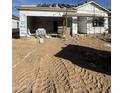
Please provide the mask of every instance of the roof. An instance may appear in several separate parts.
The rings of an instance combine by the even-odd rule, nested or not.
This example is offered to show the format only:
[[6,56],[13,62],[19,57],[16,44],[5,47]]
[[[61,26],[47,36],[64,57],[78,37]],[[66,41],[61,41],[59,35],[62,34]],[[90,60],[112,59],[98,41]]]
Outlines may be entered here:
[[76,9],[80,8],[81,7],[88,5],[86,4],[91,4],[95,5],[105,11],[109,13],[112,12],[110,10],[97,3],[93,1],[89,1],[89,2],[83,4],[76,7]]
[[38,11],[42,11],[40,10],[45,11],[58,11],[65,12],[66,11],[75,12],[77,10],[73,9],[61,8],[54,8],[44,7],[40,8],[42,7],[18,7],[18,10],[25,10]]
[[14,15],[12,15],[12,19],[19,20],[19,17],[18,17]]
[[72,11],[70,12],[76,11],[75,6],[77,5],[63,4],[39,4],[35,5],[22,5],[17,7],[18,10],[27,10],[38,11],[42,11],[40,10],[45,11],[63,11],[61,12],[66,11]]
[[72,11],[76,12],[77,9],[84,6],[88,4],[93,4],[105,11],[109,13],[110,13],[110,10],[93,1],[89,1],[89,2],[81,4],[82,5],[77,5],[71,4],[73,5],[69,4],[44,4],[30,5],[22,5],[17,7],[18,10],[24,10],[39,11],[60,11],[65,12],[63,11],[67,12],[66,11],[74,12]]

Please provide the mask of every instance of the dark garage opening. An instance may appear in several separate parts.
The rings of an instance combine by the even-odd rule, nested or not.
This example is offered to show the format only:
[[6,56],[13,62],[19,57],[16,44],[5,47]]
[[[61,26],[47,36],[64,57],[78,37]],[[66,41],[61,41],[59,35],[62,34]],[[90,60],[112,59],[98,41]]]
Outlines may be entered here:
[[56,33],[58,33],[58,28],[59,26],[63,26],[63,18],[61,17],[40,17],[32,16],[28,16],[27,19],[27,26],[28,32],[29,30],[31,34],[34,34],[38,28],[44,28],[45,29],[47,34]]

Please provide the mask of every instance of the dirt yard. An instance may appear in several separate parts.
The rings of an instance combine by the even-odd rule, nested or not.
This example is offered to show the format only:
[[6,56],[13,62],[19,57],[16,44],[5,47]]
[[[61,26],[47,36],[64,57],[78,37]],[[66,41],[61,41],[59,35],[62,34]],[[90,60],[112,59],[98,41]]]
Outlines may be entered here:
[[76,38],[72,38],[65,40],[58,38],[54,38],[46,39],[43,41],[45,42],[40,44],[37,39],[33,38],[27,39],[26,40],[20,39],[13,39],[13,48],[12,46],[13,52],[13,63],[12,67],[13,73],[13,93],[111,93],[111,47],[107,46],[109,43],[96,38],[84,37],[74,37]]

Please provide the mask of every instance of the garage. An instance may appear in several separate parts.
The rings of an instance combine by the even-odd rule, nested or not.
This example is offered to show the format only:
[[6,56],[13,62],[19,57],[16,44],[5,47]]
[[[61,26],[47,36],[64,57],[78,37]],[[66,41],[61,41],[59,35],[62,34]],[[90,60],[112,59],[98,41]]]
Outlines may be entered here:
[[35,33],[37,29],[42,28],[44,28],[45,29],[47,34],[59,33],[58,32],[58,28],[61,26],[63,26],[63,18],[61,17],[47,17],[33,16],[27,16],[27,24],[28,32],[29,30],[31,34],[34,34]]

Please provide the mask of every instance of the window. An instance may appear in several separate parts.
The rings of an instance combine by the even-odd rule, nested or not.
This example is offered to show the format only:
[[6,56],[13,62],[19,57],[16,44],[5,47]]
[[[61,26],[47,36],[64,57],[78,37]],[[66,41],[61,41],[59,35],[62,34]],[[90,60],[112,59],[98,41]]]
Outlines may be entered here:
[[93,18],[93,22],[91,23],[93,23],[93,27],[104,27],[104,21],[105,21],[103,17],[95,17],[97,18]]

